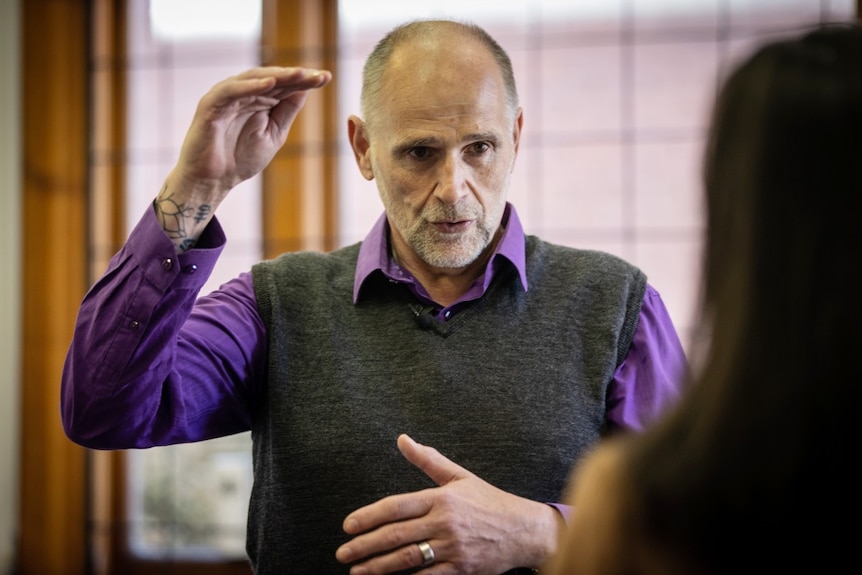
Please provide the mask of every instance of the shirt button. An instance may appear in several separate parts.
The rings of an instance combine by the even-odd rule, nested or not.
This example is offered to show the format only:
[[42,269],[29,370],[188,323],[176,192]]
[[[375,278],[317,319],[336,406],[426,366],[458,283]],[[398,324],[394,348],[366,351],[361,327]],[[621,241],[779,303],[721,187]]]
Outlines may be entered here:
[[192,264],[184,268],[184,272],[187,274],[194,274],[197,270],[197,266],[196,264]]
[[446,310],[445,315],[444,313],[446,319],[449,319],[451,314],[451,310],[447,311]]
[[171,258],[167,258],[163,260],[161,264],[163,268],[167,271],[171,270],[173,266],[173,261]]
[[129,324],[129,329],[133,330],[133,331],[138,329],[140,324],[139,323],[137,320],[132,320]]

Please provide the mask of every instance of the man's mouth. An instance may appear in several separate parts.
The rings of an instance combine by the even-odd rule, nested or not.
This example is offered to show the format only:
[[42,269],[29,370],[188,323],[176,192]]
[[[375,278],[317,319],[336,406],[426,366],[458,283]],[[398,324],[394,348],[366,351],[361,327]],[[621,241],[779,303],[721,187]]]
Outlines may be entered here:
[[462,220],[458,221],[450,222],[445,221],[435,222],[431,222],[432,226],[438,231],[445,234],[457,234],[465,231],[473,224],[473,220]]

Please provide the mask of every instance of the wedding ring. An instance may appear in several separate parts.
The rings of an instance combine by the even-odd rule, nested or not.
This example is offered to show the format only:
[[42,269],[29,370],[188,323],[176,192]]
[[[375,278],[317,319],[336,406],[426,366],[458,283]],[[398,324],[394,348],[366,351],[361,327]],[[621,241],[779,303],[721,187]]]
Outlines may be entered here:
[[435,562],[435,555],[433,549],[427,541],[422,541],[417,544],[423,558],[422,567],[427,566]]

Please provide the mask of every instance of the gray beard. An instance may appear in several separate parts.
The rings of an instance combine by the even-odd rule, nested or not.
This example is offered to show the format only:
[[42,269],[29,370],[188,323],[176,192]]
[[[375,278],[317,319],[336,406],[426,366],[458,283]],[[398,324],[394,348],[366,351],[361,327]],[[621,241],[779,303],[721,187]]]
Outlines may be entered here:
[[[492,234],[484,227],[469,236],[455,241],[440,241],[423,234],[419,237],[412,238],[411,245],[419,257],[428,264],[434,267],[452,269],[465,267],[476,261],[491,241]],[[467,246],[463,245],[466,238],[469,243]]]

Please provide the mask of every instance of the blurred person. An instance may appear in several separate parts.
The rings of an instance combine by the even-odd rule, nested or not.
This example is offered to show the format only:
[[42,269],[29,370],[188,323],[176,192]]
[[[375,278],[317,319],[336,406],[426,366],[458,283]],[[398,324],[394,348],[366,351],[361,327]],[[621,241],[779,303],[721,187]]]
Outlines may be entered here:
[[197,298],[226,240],[214,211],[235,185],[261,172],[281,146],[309,93],[332,80],[328,70],[258,67],[216,84],[200,101],[177,162],[155,200],[82,303],[63,374],[62,417],[67,435],[79,444],[95,449],[128,449],[195,441],[252,430],[254,482],[249,509],[247,551],[256,574],[391,573],[396,572],[500,574],[539,567],[554,550],[568,509],[559,502],[573,463],[601,437],[622,430],[641,431],[677,397],[686,359],[664,303],[641,270],[610,254],[553,245],[525,233],[507,194],[520,143],[523,116],[508,54],[481,27],[453,21],[416,21],[397,28],[379,42],[365,63],[360,116],[349,116],[348,134],[361,175],[376,182],[385,211],[362,242],[327,253],[288,253],[258,264],[205,297]]
[[603,441],[577,466],[565,500],[576,507],[560,549],[542,575],[833,573],[850,569],[857,559],[855,530],[850,524],[860,508],[859,484],[851,469],[861,436],[855,423],[862,385],[862,317],[855,271],[862,235],[862,33],[858,25],[827,25],[763,45],[731,73],[717,98],[704,164],[706,227],[701,306],[704,328],[693,356],[692,382],[678,404],[645,433]]

